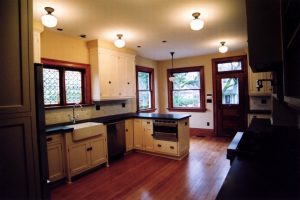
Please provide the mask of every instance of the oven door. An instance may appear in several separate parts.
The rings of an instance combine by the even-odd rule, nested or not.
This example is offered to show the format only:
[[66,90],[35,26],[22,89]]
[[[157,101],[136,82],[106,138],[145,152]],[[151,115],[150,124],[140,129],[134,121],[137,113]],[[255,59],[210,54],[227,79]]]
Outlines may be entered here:
[[177,123],[170,123],[158,122],[154,122],[153,125],[153,138],[156,139],[161,140],[174,141],[178,141],[177,130]]

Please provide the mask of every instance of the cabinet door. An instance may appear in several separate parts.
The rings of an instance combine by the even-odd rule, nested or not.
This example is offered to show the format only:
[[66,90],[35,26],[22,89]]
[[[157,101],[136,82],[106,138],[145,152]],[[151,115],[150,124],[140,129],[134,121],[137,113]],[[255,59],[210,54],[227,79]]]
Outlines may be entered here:
[[63,158],[62,154],[63,156],[62,150],[63,152],[62,143],[57,143],[55,144],[47,145],[48,159],[49,178],[50,181],[55,181],[60,179],[64,177],[65,176],[64,171]]
[[141,149],[142,151],[143,147],[143,139],[144,129],[142,125],[142,120],[138,119],[134,119],[134,148],[137,149]]
[[125,134],[126,140],[126,151],[129,151],[133,149],[133,133],[134,135],[133,128],[133,119],[127,119],[129,120],[125,120],[125,132],[126,136]]
[[153,131],[153,125],[152,120],[143,120],[142,124],[143,124],[144,131],[143,144],[144,150],[149,151],[153,151],[154,144],[153,135],[152,137]]
[[101,49],[99,55],[99,59],[100,67],[99,65],[100,77],[100,97],[103,98],[115,98],[119,96],[119,91],[120,91],[119,87],[118,68],[118,56],[114,53],[110,51]]
[[120,55],[119,57],[118,64],[119,72],[121,96],[124,97],[135,97],[135,88],[136,90],[135,81],[135,65],[134,56],[128,55]]
[[68,150],[69,156],[69,163],[71,176],[78,174],[81,172],[82,172],[89,168],[90,164],[90,147],[89,143],[84,142],[80,142],[73,145],[70,145]]
[[105,137],[101,137],[101,138],[94,139],[90,141],[91,151],[90,149],[91,157],[91,167],[93,167],[101,164],[106,162],[107,160],[107,154],[106,147],[107,147],[106,143],[106,139]]

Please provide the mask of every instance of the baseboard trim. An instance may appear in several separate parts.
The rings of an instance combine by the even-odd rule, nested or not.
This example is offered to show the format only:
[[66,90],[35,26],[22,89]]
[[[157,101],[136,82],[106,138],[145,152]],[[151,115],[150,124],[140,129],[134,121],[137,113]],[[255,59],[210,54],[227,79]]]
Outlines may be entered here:
[[194,128],[190,128],[190,136],[200,136],[198,135],[203,136],[215,136],[214,131],[214,129],[210,129]]

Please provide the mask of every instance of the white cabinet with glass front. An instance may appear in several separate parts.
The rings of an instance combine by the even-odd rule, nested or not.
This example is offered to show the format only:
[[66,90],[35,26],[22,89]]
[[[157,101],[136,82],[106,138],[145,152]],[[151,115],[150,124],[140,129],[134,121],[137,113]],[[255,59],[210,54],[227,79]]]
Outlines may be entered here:
[[103,48],[98,47],[98,40],[88,42],[89,51],[90,55],[91,71],[92,95],[93,100],[104,100],[119,99],[134,98],[136,97],[135,90],[136,86],[135,75],[135,55],[128,53],[121,52],[109,49]]

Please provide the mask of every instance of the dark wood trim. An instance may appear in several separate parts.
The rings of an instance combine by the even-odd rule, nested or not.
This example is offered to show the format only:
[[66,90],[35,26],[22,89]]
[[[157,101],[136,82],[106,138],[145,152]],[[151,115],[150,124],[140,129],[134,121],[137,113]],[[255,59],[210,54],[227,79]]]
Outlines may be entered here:
[[247,59],[247,55],[243,55],[239,56],[235,56],[222,58],[218,58],[212,59],[212,76],[213,96],[213,108],[214,130],[214,134],[217,135],[217,104],[216,100],[217,100],[216,96],[217,92],[216,85],[216,75],[221,73],[224,74],[229,73],[227,72],[217,72],[217,63],[223,62],[227,62],[241,60],[244,65],[242,66],[242,70],[234,71],[229,71],[232,72],[237,72],[245,73],[245,76],[246,78],[244,82],[245,85],[242,87],[245,87],[247,90],[245,93],[245,98],[244,96],[245,102],[245,124],[247,124],[247,113],[249,102],[248,93],[248,70]]
[[[136,66],[136,82],[137,80],[136,87],[136,96],[137,112],[143,112],[147,113],[151,112],[155,112],[155,94],[154,73],[154,69],[149,67],[140,66]],[[139,107],[139,96],[138,79],[138,72],[145,72],[150,74],[150,83],[151,101],[151,109],[146,109],[140,110]]]
[[[82,78],[83,84],[82,91],[83,95],[82,98],[83,102],[81,103],[86,104],[91,104],[91,72],[90,65],[88,64],[72,62],[59,60],[45,58],[41,58],[41,61],[43,65],[54,67],[60,70],[71,69],[77,70],[81,70],[82,72],[83,80]],[[62,91],[61,100],[61,105],[59,105],[59,106],[65,107],[67,104],[66,105],[65,91]],[[61,89],[64,88],[64,76],[61,81]],[[51,107],[53,106],[52,105],[48,105],[45,107]],[[58,105],[53,105],[55,107],[57,107]]]
[[[194,66],[192,67],[187,67],[172,69],[167,69],[167,78],[168,98],[168,108],[166,108],[170,111],[183,112],[206,112],[205,93],[205,86],[204,67],[202,66]],[[199,71],[200,73],[200,108],[181,108],[173,107],[173,95],[171,94],[173,90],[173,84],[169,81],[169,77],[174,73],[188,72],[192,72],[193,71]]]
[[194,128],[190,128],[190,136],[200,136],[198,135],[203,136],[216,136],[214,130],[215,129],[210,129]]

